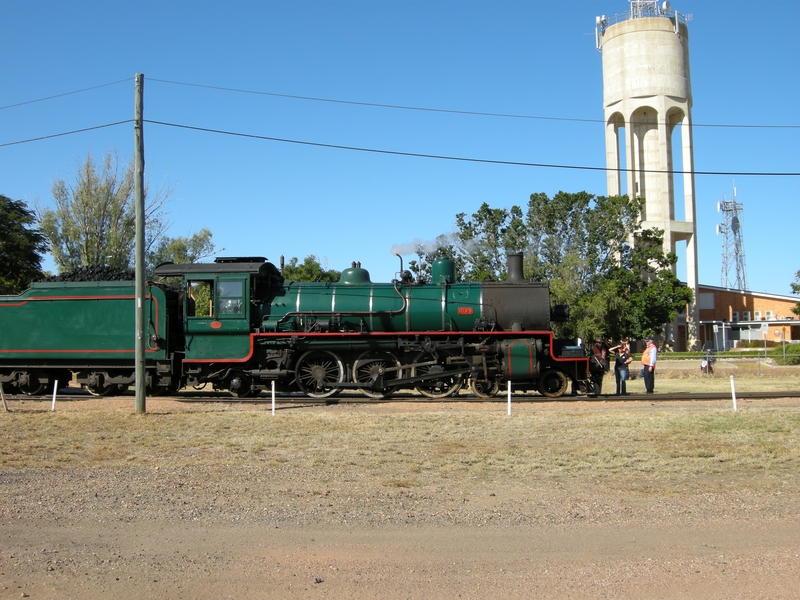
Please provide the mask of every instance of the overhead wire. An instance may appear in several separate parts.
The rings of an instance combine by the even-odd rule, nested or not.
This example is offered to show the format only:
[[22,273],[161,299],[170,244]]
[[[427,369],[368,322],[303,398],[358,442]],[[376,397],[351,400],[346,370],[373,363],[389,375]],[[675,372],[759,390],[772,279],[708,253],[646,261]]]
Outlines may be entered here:
[[[145,123],[190,130],[253,139],[318,147],[390,155],[467,162],[489,164],[576,170],[599,171],[607,171],[611,170],[625,172],[631,169],[557,164],[474,158],[390,150],[307,141],[230,131],[144,119]],[[735,172],[713,171],[672,171],[641,169],[636,169],[637,172],[686,174],[691,173],[698,175],[753,176],[800,176],[800,172]]]
[[70,131],[53,134],[32,138],[10,142],[0,143],[0,147],[4,147],[49,139],[71,135],[84,132],[106,128],[133,122],[133,118],[121,121],[95,126],[88,127]]
[[336,99],[268,92],[241,89],[173,81],[152,78],[147,81],[202,88],[240,93],[319,102],[404,110],[413,111],[468,115],[473,116],[482,116],[538,120],[598,123],[602,123],[602,120],[592,119],[522,115],[510,113],[497,113],[478,111],[472,111],[403,105],[398,105]]
[[[222,135],[315,147],[345,150],[368,153],[473,163],[560,169],[594,171],[614,171],[627,172],[631,170],[624,168],[597,167],[581,165],[570,165],[551,163],[539,163],[442,155],[361,147],[293,139],[238,132],[147,119],[143,119],[144,123]],[[669,171],[649,169],[639,169],[638,172],[707,175],[781,177],[800,176],[800,172],[737,172],[715,171]],[[60,137],[131,123],[133,119],[126,120],[33,138],[4,143],[0,143],[0,147],[4,147]]]
[[[222,130],[151,120],[143,120],[147,123],[210,133],[300,145],[391,155],[488,164],[576,170],[601,171],[617,170],[624,173],[630,169],[527,162],[452,156],[369,148],[282,138]],[[383,104],[284,94],[173,81],[152,78],[148,81],[234,92],[324,102],[406,110],[498,117],[598,123],[605,122],[600,120],[508,114]],[[132,119],[5,143],[0,143],[0,147],[10,146],[60,137],[131,123]],[[799,172],[746,172],[700,171],[694,170],[694,175],[757,176],[800,176]],[[1,107],[0,110],[53,99],[130,81],[126,79],[69,92]],[[800,128],[799,126],[735,125],[706,125],[694,124],[692,126],[748,128]],[[654,170],[646,170],[646,172],[663,173],[668,171]],[[674,174],[689,173],[684,171],[670,171]]]
[[[606,123],[603,119],[576,118],[489,112],[485,111],[474,111],[379,103],[281,93],[211,85],[154,78],[148,78],[148,81],[180,86],[192,87],[237,93],[328,103],[412,111],[504,118],[569,122],[600,123]],[[17,103],[0,107],[2,110],[59,98],[131,81],[128,78],[112,82],[32,100]],[[692,123],[692,127],[753,129],[800,129],[800,125],[719,124]]]
[[[556,117],[476,111],[388,104],[327,98],[251,90],[244,89],[176,81],[153,78],[149,78],[148,81],[184,86],[239,93],[329,103],[415,111],[507,118],[572,122],[599,123],[606,123],[603,119]],[[692,127],[729,128],[765,129],[800,129],[800,125],[758,125],[736,124],[712,124],[692,123]]]
[[117,81],[72,91],[37,99],[30,100],[13,104],[0,107],[0,110],[2,110],[45,101],[85,92],[126,82],[130,79],[125,79]]

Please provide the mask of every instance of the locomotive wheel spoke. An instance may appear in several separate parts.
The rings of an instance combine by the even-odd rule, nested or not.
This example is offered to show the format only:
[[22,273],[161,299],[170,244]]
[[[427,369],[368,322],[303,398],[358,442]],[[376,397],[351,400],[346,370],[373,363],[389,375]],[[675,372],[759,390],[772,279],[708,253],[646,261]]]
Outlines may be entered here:
[[[360,355],[353,365],[352,369],[354,381],[361,384],[371,384],[381,378],[384,386],[379,389],[372,387],[362,387],[358,388],[363,395],[373,398],[386,398],[395,390],[391,386],[391,380],[401,378],[400,362],[395,356],[388,352],[374,351],[369,351]],[[386,372],[387,368],[396,370]]]
[[469,388],[474,395],[480,398],[490,398],[495,396],[498,394],[500,386],[498,381],[477,381],[473,379],[470,379],[469,384]]
[[449,355],[443,351],[439,351],[436,355],[424,352],[417,356],[414,362],[419,363],[436,361],[436,364],[426,365],[419,365],[412,368],[412,376],[416,377],[423,376],[430,378],[415,385],[415,390],[425,396],[432,398],[443,398],[457,394],[464,382],[464,377],[462,373],[451,374],[447,372],[448,364],[446,360]]
[[326,398],[338,393],[342,389],[332,385],[344,382],[344,368],[341,359],[334,353],[327,351],[309,351],[300,357],[296,365],[296,382],[301,391],[311,398]]

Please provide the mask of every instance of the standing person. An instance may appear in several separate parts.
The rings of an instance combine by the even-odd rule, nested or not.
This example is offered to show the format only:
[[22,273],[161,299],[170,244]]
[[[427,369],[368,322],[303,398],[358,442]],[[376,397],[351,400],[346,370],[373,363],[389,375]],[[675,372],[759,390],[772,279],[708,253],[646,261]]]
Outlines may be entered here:
[[601,395],[602,384],[605,373],[608,371],[609,367],[607,346],[602,338],[597,338],[592,350],[592,358],[590,362],[590,371],[594,384],[594,395]]
[[629,377],[629,364],[633,361],[627,343],[624,339],[619,345],[610,348],[610,351],[615,352],[615,363],[614,368],[616,383],[616,395],[627,395],[626,382]]
[[643,352],[641,360],[642,364],[642,369],[646,392],[648,394],[654,393],[654,385],[655,369],[657,358],[657,350],[652,337],[646,337],[646,347]]
[[701,362],[701,372],[705,374],[713,374],[714,370],[713,368],[714,360],[713,354],[711,349],[709,348],[706,354],[703,358]]

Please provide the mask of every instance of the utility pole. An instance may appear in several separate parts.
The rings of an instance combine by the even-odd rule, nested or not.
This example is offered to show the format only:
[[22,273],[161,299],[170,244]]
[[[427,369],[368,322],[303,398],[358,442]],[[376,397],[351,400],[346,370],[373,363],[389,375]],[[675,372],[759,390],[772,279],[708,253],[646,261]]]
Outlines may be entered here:
[[144,76],[138,72],[135,76],[135,101],[134,132],[135,154],[134,177],[135,227],[136,227],[135,244],[135,375],[136,413],[141,414],[146,413],[146,380],[145,357],[145,304],[144,249],[145,242],[144,191],[144,152],[143,129],[143,98]]

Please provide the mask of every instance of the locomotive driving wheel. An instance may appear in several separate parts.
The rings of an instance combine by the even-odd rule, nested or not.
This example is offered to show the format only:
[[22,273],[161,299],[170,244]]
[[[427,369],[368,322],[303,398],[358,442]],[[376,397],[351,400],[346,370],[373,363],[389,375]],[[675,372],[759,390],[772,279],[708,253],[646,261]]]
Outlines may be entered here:
[[296,365],[296,379],[298,387],[309,397],[318,398],[326,398],[338,393],[342,389],[333,385],[343,383],[345,371],[341,359],[334,353],[327,351],[309,351],[301,356]]
[[469,387],[474,395],[480,398],[490,398],[496,396],[499,391],[500,385],[497,380],[491,381],[477,381],[474,379],[470,379],[469,383]]
[[547,369],[542,374],[537,385],[541,394],[550,398],[557,398],[562,396],[566,393],[568,386],[568,378],[563,372],[555,369]]
[[[354,381],[361,384],[365,384],[370,387],[360,387],[359,391],[365,396],[373,398],[385,398],[392,394],[394,390],[391,385],[391,381],[401,377],[399,368],[402,364],[392,353],[380,351],[369,351],[360,355],[354,363],[352,368]],[[376,382],[381,387],[375,387]]]
[[448,373],[448,366],[447,359],[450,355],[443,351],[438,351],[435,355],[424,351],[415,358],[414,363],[432,363],[428,364],[416,365],[412,368],[412,377],[423,376],[427,378],[415,385],[415,390],[425,396],[432,398],[442,398],[454,395],[463,387],[464,377],[462,373]]
[[251,389],[252,383],[252,378],[247,374],[240,372],[236,372],[230,382],[230,386],[229,388],[232,394],[238,398],[246,398],[255,396],[256,392]]

